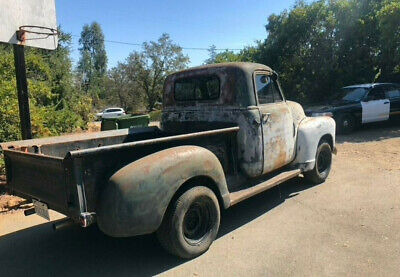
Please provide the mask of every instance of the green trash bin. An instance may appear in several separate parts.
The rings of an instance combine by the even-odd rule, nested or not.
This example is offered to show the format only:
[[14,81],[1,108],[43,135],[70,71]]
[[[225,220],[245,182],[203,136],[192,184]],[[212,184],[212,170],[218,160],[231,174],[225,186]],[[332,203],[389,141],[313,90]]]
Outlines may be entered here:
[[101,124],[101,131],[120,129],[136,127],[147,127],[150,121],[150,119],[149,115],[138,115],[134,116],[130,115],[125,115],[127,116],[123,116],[116,118],[106,118],[102,119]]

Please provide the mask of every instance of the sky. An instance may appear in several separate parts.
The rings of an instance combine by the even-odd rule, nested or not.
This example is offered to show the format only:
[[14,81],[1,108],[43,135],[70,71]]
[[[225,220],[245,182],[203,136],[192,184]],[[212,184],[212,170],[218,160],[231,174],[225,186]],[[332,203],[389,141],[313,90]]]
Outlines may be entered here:
[[[79,58],[78,41],[83,25],[96,21],[101,25],[106,40],[105,44],[108,57],[108,68],[114,67],[119,61],[124,61],[133,50],[141,50],[140,46],[118,44],[106,41],[117,41],[141,44],[145,41],[155,41],[164,33],[168,33],[173,41],[182,47],[195,48],[207,48],[212,45],[224,49],[228,48],[239,49],[249,45],[254,45],[255,40],[262,40],[266,38],[265,24],[269,15],[273,13],[279,13],[285,9],[291,8],[296,0],[245,0],[239,1],[213,0],[191,1],[179,0],[173,1],[137,0],[115,0],[111,1],[97,0],[56,0],[57,20],[63,31],[73,35],[72,58],[75,65]],[[199,50],[183,50],[190,59],[190,66],[201,65],[208,57],[208,52]]]

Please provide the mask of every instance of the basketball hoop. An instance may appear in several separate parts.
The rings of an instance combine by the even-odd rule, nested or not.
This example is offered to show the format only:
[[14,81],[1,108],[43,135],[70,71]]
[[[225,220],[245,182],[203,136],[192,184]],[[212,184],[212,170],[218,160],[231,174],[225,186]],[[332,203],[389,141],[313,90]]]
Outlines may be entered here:
[[[54,29],[49,27],[30,25],[22,25],[17,32],[17,38],[20,42],[24,43],[27,40],[33,40],[46,39],[51,36],[55,36],[60,34],[59,33],[57,29]],[[27,34],[33,34],[33,36],[29,36],[29,38],[27,38]]]

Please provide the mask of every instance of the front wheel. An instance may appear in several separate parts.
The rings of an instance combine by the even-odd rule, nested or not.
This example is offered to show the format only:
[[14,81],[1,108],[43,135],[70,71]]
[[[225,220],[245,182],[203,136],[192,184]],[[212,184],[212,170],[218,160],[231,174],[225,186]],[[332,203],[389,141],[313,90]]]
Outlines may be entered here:
[[315,164],[314,169],[310,171],[304,172],[304,177],[312,182],[316,184],[319,184],[325,181],[329,174],[331,169],[332,159],[332,151],[331,147],[329,143],[325,141],[321,141],[321,142],[318,146],[315,160]]
[[217,198],[212,190],[203,186],[198,186],[188,190],[184,193],[175,201],[167,212],[161,226],[157,232],[158,239],[163,247],[169,252],[182,258],[190,259],[200,255],[206,252],[216,237],[218,232],[220,221],[220,213],[219,204]]

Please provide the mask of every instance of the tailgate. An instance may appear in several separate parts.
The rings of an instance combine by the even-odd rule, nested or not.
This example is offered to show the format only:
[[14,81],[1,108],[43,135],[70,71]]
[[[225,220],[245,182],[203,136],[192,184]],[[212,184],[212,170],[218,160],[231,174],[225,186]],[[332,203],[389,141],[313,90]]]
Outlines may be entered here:
[[64,164],[62,158],[45,156],[43,155],[11,150],[4,150],[4,154],[6,165],[7,181],[7,185],[11,190],[44,202],[48,204],[50,208],[61,212],[68,210],[67,201],[66,182]]

